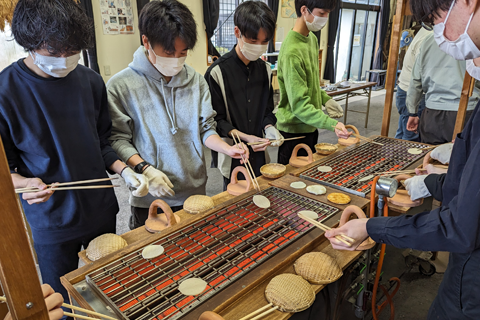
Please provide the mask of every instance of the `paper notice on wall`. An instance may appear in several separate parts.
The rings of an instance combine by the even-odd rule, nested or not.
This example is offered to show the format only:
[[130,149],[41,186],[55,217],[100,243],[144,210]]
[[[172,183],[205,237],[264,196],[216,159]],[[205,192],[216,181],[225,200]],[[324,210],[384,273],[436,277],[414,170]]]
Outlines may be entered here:
[[105,35],[128,34],[134,34],[134,21],[133,10],[131,4],[131,0],[100,0],[100,6],[102,19],[103,31]]

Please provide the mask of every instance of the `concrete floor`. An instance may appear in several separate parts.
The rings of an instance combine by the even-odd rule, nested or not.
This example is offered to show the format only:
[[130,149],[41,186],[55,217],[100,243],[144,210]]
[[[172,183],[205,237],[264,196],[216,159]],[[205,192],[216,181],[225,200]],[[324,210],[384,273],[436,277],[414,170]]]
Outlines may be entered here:
[[[395,319],[425,319],[430,305],[435,297],[443,275],[436,274],[431,277],[426,277],[419,274],[417,269],[415,268],[403,276],[401,288],[394,299],[395,305]],[[380,135],[385,95],[385,90],[372,93],[369,121],[368,128],[364,128],[365,115],[348,111],[347,124],[355,125],[362,136]],[[399,249],[388,247],[384,271],[384,280],[402,274],[405,270],[404,259]],[[122,234],[128,231],[128,220],[130,213],[130,208],[128,202],[128,189],[124,186],[115,189],[121,210],[117,217],[117,234]],[[208,169],[207,195],[212,196],[222,192],[223,185],[220,173],[217,169]],[[356,97],[349,100],[349,110],[366,111],[366,97]],[[319,136],[319,142],[325,142],[336,143],[337,138],[333,132],[321,130]],[[397,128],[398,120],[398,114],[394,105],[392,113],[389,136],[393,137]],[[343,312],[342,320],[355,319],[352,308],[352,312]],[[268,148],[273,163],[277,158],[277,148]],[[388,308],[381,314],[380,319],[384,320],[389,319],[389,312]],[[206,163],[210,163],[210,152],[205,149]],[[344,105],[344,100],[339,104]]]

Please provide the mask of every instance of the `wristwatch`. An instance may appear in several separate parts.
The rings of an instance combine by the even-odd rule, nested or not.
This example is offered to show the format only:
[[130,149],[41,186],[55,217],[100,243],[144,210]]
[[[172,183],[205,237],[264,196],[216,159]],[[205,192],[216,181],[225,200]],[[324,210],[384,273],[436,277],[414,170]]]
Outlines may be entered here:
[[145,161],[143,161],[141,162],[134,167],[134,171],[139,174],[142,174],[145,168],[150,165],[150,164]]

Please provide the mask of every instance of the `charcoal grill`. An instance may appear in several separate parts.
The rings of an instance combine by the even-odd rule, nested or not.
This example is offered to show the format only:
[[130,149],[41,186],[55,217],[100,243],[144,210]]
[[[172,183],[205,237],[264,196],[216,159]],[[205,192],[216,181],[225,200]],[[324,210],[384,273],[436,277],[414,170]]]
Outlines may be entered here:
[[[298,217],[297,212],[303,210],[313,210],[319,214],[319,222],[339,212],[339,209],[306,197],[275,187],[270,187],[260,193],[271,200],[271,207],[267,209],[258,208],[253,204],[251,196],[211,214],[204,219],[195,222],[153,243],[165,246],[165,255],[147,261],[142,258],[140,249],[96,270],[86,276],[86,281],[95,293],[122,319],[138,320],[167,319],[179,319],[204,301],[213,296],[313,228],[313,226]],[[199,296],[184,296],[178,290],[179,283],[191,277],[201,278],[208,283],[207,289]]]
[[[424,157],[428,150],[422,152],[421,154],[415,155],[408,153],[408,149],[413,148],[423,149],[429,146],[423,144],[401,140],[385,137],[375,137],[374,141],[381,143],[383,146],[368,142],[350,149],[342,153],[330,156],[321,161],[314,166],[301,173],[299,177],[353,194],[364,197],[371,191],[372,179],[365,181],[359,181],[364,177],[371,175],[377,175],[382,172],[401,170],[405,169]],[[333,171],[325,173],[320,172],[316,169],[319,165],[332,167]]]

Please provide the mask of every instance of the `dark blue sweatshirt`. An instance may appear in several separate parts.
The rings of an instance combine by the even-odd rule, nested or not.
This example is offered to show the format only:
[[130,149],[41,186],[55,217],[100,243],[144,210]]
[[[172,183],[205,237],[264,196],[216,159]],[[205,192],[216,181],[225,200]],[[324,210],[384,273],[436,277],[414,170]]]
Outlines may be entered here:
[[[108,142],[111,129],[111,122],[108,110],[106,90],[102,78],[90,69],[80,65],[65,78],[47,79],[40,78],[24,67],[23,60],[12,64],[0,73],[0,135],[3,141],[11,172],[15,172],[26,177],[38,177],[46,183],[64,182],[108,177],[106,170],[119,158]],[[40,244],[56,243],[80,238],[95,231],[109,221],[118,211],[118,205],[113,189],[94,189],[90,190],[58,191],[45,203],[29,205],[22,199],[25,214],[32,230],[34,241]],[[102,181],[102,185],[111,183]]]

